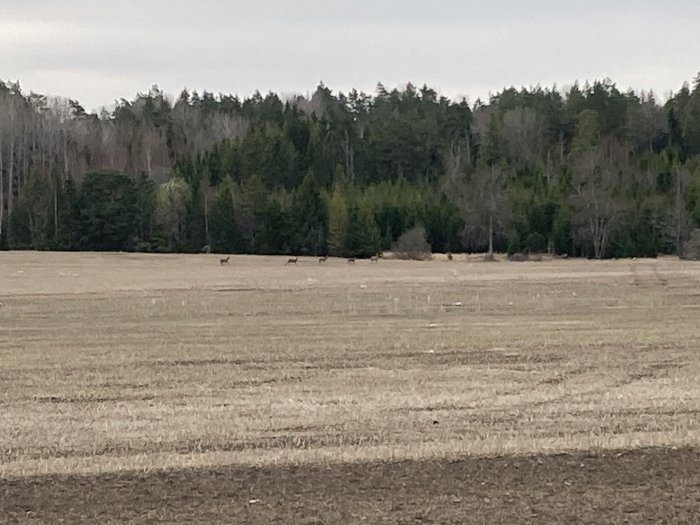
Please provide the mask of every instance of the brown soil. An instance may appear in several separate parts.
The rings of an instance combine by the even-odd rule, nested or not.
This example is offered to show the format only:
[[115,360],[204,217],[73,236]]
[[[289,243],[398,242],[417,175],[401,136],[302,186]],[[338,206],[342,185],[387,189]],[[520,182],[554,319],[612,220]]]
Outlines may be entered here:
[[697,523],[700,515],[700,452],[696,449],[647,449],[590,454],[582,453],[545,456],[485,458],[448,462],[444,461],[355,464],[254,469],[235,467],[143,473],[119,473],[96,476],[44,476],[0,481],[0,522],[21,523],[83,522],[87,523],[132,522],[141,523],[164,522],[337,524],[346,523],[633,523]]

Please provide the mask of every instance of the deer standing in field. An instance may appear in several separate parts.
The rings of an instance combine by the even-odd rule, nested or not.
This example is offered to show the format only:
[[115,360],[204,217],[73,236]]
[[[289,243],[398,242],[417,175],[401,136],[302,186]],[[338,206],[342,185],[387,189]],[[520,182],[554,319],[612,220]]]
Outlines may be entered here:
[[377,263],[379,259],[379,255],[374,255],[370,257],[370,262],[373,263]]
[[328,256],[323,256],[318,258],[320,259],[318,260],[319,264],[325,264],[327,262],[328,258]]
[[228,256],[224,258],[220,258],[220,265],[222,266],[228,264],[229,260],[230,260],[230,256]]
[[291,257],[293,258],[289,258],[285,264],[285,265],[289,265],[292,264],[296,265],[298,261],[298,257]]
[[347,259],[347,264],[355,264],[356,258],[354,257],[350,258]]

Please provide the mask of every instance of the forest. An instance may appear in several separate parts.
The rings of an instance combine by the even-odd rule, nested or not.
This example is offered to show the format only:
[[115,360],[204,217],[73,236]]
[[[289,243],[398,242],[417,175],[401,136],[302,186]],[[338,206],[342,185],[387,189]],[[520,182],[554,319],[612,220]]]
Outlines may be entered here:
[[693,229],[700,227],[700,74],[661,104],[652,93],[619,90],[610,79],[566,88],[506,88],[484,101],[450,100],[429,87],[404,86],[390,90],[378,83],[375,93],[333,91],[321,83],[311,95],[283,97],[256,92],[250,98],[186,90],[172,98],[155,86],[131,100],[123,99],[99,114],[87,113],[78,101],[23,92],[18,82],[0,82],[0,249],[198,252],[205,247],[223,253],[367,256],[391,248],[401,235],[420,225],[433,252],[501,252],[548,253],[595,258],[680,254]]

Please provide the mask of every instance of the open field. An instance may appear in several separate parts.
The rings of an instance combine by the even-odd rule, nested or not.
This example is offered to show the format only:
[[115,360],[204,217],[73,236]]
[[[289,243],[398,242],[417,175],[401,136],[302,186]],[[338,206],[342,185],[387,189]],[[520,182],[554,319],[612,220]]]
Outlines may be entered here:
[[353,266],[331,258],[324,266],[309,257],[285,267],[286,258],[235,256],[223,267],[215,255],[76,254],[0,252],[0,507],[11,520],[53,521],[64,515],[76,520],[210,521],[223,513],[234,522],[462,522],[469,515],[477,522],[549,521],[614,522],[691,522],[700,507],[700,264],[670,259],[602,262],[570,260],[520,263],[359,261]]

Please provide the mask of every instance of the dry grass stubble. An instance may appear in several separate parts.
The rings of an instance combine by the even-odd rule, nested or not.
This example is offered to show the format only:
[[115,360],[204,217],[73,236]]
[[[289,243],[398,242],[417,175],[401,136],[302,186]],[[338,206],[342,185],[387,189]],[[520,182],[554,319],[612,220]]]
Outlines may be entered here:
[[233,256],[229,266],[220,266],[216,256],[100,254],[54,254],[0,252],[0,477],[13,477],[49,473],[75,474],[233,464],[248,465],[438,458],[656,446],[698,446],[698,412],[700,405],[700,265],[668,259],[641,261],[511,263],[359,261],[354,266],[331,258],[323,267],[309,257],[288,268],[280,257]]

